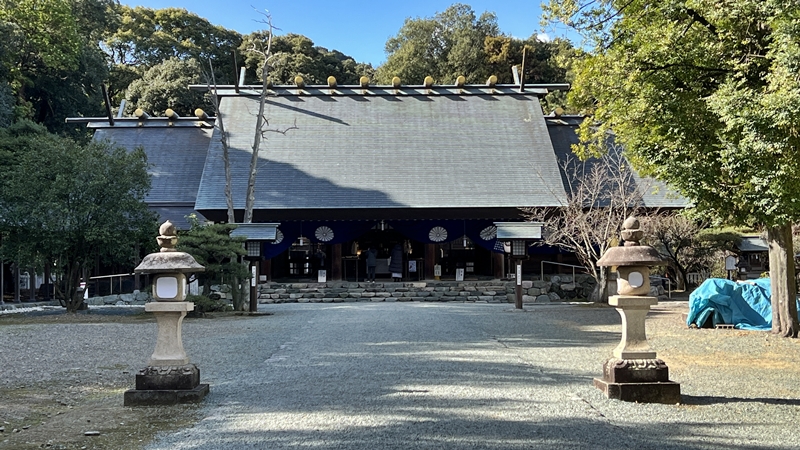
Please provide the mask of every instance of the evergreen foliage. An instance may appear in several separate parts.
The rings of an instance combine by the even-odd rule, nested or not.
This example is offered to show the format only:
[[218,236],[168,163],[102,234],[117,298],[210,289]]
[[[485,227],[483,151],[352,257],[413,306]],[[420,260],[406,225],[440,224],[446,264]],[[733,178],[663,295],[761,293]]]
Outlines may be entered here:
[[548,17],[579,29],[596,44],[592,56],[579,63],[571,97],[593,116],[581,126],[581,137],[593,154],[603,152],[604,135],[613,131],[616,141],[624,145],[632,162],[645,174],[664,180],[694,201],[698,211],[719,222],[765,228],[769,240],[774,332],[796,337],[798,329],[795,295],[795,275],[790,224],[800,219],[800,82],[800,3],[793,0],[551,0],[547,10]]
[[235,310],[241,310],[244,303],[239,289],[237,289],[239,283],[249,278],[250,274],[245,265],[238,261],[245,255],[244,244],[245,239],[241,237],[233,237],[229,234],[236,228],[235,224],[202,224],[195,215],[190,215],[189,219],[191,226],[190,230],[180,232],[178,245],[178,249],[192,255],[198,263],[205,267],[205,271],[196,275],[203,287],[202,295],[209,296],[211,285],[218,284],[229,284],[232,289]]
[[93,142],[83,145],[47,132],[42,126],[23,121],[5,129],[0,129],[0,231],[2,235],[2,256],[24,267],[42,267],[47,264],[62,276],[60,287],[62,300],[70,313],[76,311],[83,301],[82,296],[76,295],[78,284],[97,263],[134,265],[141,245],[153,240],[156,222],[143,200],[149,188],[149,178],[145,153],[140,150],[129,152],[104,142]]

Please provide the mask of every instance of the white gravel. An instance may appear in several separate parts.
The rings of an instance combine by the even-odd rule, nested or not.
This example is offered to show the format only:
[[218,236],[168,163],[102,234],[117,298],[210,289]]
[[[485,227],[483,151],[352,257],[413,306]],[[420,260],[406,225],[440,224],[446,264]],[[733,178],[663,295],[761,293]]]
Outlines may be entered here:
[[[797,340],[781,339],[762,332],[688,330],[672,312],[685,309],[685,303],[660,304],[649,318],[648,333],[654,347],[670,367],[672,380],[682,383],[683,405],[635,404],[606,399],[591,383],[619,340],[619,317],[615,310],[564,305],[530,306],[522,314],[509,305],[466,303],[366,303],[261,305],[274,316],[185,320],[183,330],[185,350],[200,369],[201,380],[212,388],[201,409],[202,420],[191,428],[157,438],[147,449],[271,449],[294,448],[355,449],[520,449],[541,448],[642,449],[797,448],[796,427],[800,420],[800,346]],[[79,379],[130,379],[146,362],[156,341],[154,322],[116,324],[64,324],[0,326],[0,385],[31,384],[30,373]]]

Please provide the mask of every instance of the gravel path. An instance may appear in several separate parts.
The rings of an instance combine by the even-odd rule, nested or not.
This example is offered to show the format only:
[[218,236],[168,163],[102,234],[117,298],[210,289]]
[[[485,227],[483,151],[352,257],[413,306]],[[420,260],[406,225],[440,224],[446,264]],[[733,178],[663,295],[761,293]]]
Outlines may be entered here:
[[[600,375],[601,366],[619,340],[619,317],[614,309],[568,306],[530,307],[526,313],[515,312],[507,305],[435,303],[359,303],[339,305],[275,305],[268,308],[275,316],[226,323],[198,322],[186,327],[187,350],[213,387],[202,411],[204,418],[196,427],[163,437],[149,449],[324,448],[348,449],[407,448],[497,449],[532,448],[658,449],[673,448],[797,448],[796,425],[800,418],[800,404],[797,341],[774,338],[765,333],[685,329],[679,314],[686,304],[661,305],[652,315],[650,330],[655,348],[668,363],[674,357],[673,380],[683,383],[685,405],[646,405],[607,400],[592,384],[592,378]],[[779,357],[775,361],[761,358],[767,350]],[[760,358],[755,366],[747,362],[753,354]]]
[[[509,305],[461,303],[363,303],[261,305],[275,315],[249,318],[187,319],[183,329],[185,349],[212,390],[199,411],[202,419],[193,427],[159,437],[146,448],[152,450],[324,448],[329,449],[527,449],[534,448],[639,449],[798,448],[797,425],[800,421],[800,342],[759,332],[686,329],[679,315],[686,310],[686,302],[662,302],[648,317],[648,335],[659,356],[669,364],[672,380],[682,383],[683,405],[635,404],[606,399],[591,383],[619,340],[619,317],[615,309],[568,305],[526,306],[526,312],[517,312]],[[0,386],[37,385],[30,375],[42,373],[44,378],[74,377],[75,382],[124,383],[145,363],[155,344],[155,323],[139,323],[0,325]]]

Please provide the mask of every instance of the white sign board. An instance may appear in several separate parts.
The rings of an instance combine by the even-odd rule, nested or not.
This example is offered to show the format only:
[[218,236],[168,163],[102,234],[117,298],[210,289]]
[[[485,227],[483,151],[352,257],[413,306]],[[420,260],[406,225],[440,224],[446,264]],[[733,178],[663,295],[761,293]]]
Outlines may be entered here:
[[321,283],[325,283],[327,279],[327,271],[325,270],[318,270],[318,282]]
[[251,276],[250,283],[251,287],[256,287],[257,283],[257,269],[255,265],[254,265],[252,266],[251,267]]
[[441,265],[434,265],[434,276],[439,277],[441,276]]
[[409,260],[411,261],[408,261],[408,271],[412,273],[418,272],[417,271],[417,261],[413,260]]
[[27,290],[30,289],[30,276],[27,271],[19,274],[19,288],[23,290]]
[[517,263],[516,268],[516,285],[521,286],[522,284],[522,265]]
[[465,268],[459,268],[457,269],[456,270],[456,281],[464,281]]
[[725,259],[725,270],[730,270],[728,271],[736,270],[736,266],[737,258],[734,256],[727,256]]

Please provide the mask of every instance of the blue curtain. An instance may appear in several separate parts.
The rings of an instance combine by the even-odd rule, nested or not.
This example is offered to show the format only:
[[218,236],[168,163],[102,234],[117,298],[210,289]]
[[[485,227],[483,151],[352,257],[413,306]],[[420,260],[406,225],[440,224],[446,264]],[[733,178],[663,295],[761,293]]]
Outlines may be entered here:
[[[492,220],[395,220],[384,222],[409,239],[425,243],[446,243],[466,235],[473,243],[493,252],[503,253],[503,243],[496,240],[496,228]],[[270,259],[285,251],[302,235],[313,243],[336,244],[357,240],[360,236],[376,225],[377,221],[298,221],[296,222],[283,222],[278,226],[278,230],[282,236],[281,242],[269,243],[264,243],[262,251],[263,258]]]
[[296,222],[282,222],[277,228],[282,236],[281,242],[263,243],[262,254],[264,259],[270,259],[286,251],[301,235],[314,243],[335,244],[344,243],[356,239],[374,226],[377,222],[371,221],[301,221]]
[[502,243],[496,240],[496,228],[492,220],[426,220],[424,221],[389,221],[388,224],[405,236],[413,240],[426,243],[443,243],[451,241],[465,235],[475,244],[494,252],[503,252]]

